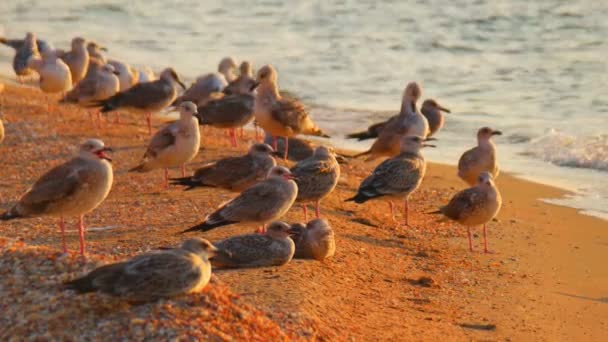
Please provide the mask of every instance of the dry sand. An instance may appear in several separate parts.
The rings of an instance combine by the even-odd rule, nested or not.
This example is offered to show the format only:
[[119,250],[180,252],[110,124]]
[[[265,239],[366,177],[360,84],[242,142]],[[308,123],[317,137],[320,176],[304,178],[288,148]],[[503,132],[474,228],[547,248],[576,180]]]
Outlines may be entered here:
[[[538,199],[563,196],[564,191],[502,174],[497,181],[505,202],[497,221],[489,224],[489,243],[495,254],[468,253],[465,228],[424,214],[449,200],[452,194],[465,186],[451,166],[430,164],[421,190],[414,194],[410,205],[412,227],[397,227],[390,221],[387,203],[380,202],[364,204],[343,203],[375,165],[354,161],[342,167],[342,178],[335,192],[322,203],[322,212],[336,231],[337,249],[335,257],[324,262],[294,261],[284,267],[215,272],[217,279],[203,294],[150,305],[158,311],[146,312],[145,319],[157,322],[166,315],[162,307],[214,302],[196,312],[215,311],[229,302],[257,318],[257,325],[238,317],[225,320],[234,330],[211,325],[201,329],[223,339],[233,332],[235,337],[257,339],[267,333],[267,339],[283,339],[271,325],[276,323],[290,338],[338,340],[508,340],[603,340],[608,334],[608,267],[603,263],[608,249],[608,222],[579,214],[573,209],[543,203]],[[116,260],[159,246],[177,245],[184,236],[175,234],[201,220],[219,204],[235,195],[221,190],[207,189],[185,192],[178,188],[162,189],[162,170],[139,175],[125,172],[142,156],[149,137],[140,117],[122,114],[123,124],[94,128],[83,108],[53,105],[52,114],[46,112],[46,97],[37,90],[8,86],[0,96],[7,136],[0,150],[2,161],[0,184],[0,208],[7,209],[42,172],[70,157],[72,146],[87,137],[98,137],[114,148],[115,185],[107,200],[85,220],[90,229],[87,235],[90,264],[80,264],[75,255],[64,261],[74,269],[41,272],[40,278],[58,305],[75,299],[52,286],[80,273],[98,263]],[[61,246],[55,220],[47,218],[2,222],[0,235],[23,241],[23,247],[2,245],[1,264],[16,258],[11,253],[24,254],[41,264]],[[247,151],[246,143],[232,149],[222,132],[205,128],[201,152],[189,172],[203,162]],[[86,301],[116,315],[109,323],[120,328],[131,311],[97,294],[78,298],[79,305]],[[217,229],[203,235],[211,241],[235,234],[253,231],[257,227],[244,225]],[[32,312],[31,305],[46,305],[39,300],[1,300],[2,310]],[[10,282],[20,281],[19,268],[3,267],[0,282],[0,295],[6,299]],[[78,306],[64,304],[72,310],[53,319],[58,328],[64,320],[86,324],[89,315],[79,319]],[[68,246],[75,251],[78,245],[75,218],[69,220]],[[26,282],[17,296],[39,296],[44,292]],[[289,222],[301,221],[302,209],[296,205],[285,218]],[[173,324],[171,333],[187,334],[186,324]],[[184,312],[178,312],[169,317],[180,322],[190,319]],[[474,242],[480,251],[482,239],[476,234]],[[170,320],[163,319],[163,327],[169,330]],[[208,294],[221,291],[221,300]]]

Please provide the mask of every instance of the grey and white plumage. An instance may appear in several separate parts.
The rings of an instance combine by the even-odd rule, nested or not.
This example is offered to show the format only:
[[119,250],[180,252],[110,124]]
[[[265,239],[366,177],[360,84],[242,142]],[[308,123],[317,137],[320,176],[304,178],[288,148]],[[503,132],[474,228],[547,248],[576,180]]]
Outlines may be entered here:
[[102,266],[81,277],[66,283],[66,288],[74,290],[80,293],[99,292],[133,302],[145,302],[198,292],[204,288],[209,282],[212,271],[209,259],[218,253],[218,249],[206,240],[198,238],[185,240],[180,248],[161,250],[136,256],[126,261]]
[[198,116],[200,125],[208,125],[219,128],[238,128],[246,125],[253,120],[255,98],[253,94],[249,93],[240,94],[239,93],[227,95],[222,95],[208,101],[204,104],[198,107]]
[[136,70],[128,64],[124,62],[110,59],[106,62],[114,66],[115,70],[119,73],[118,77],[120,82],[120,92],[125,92],[138,83],[139,76]]
[[[29,31],[26,35],[25,39],[17,39],[11,40],[4,38],[0,38],[0,42],[15,49],[15,55],[13,59],[13,70],[17,76],[28,76],[34,71],[27,65],[30,58],[40,56],[40,51],[35,34]],[[44,51],[49,51],[45,47]]]
[[277,72],[271,65],[267,65],[258,70],[257,80],[258,84],[255,105],[255,117],[260,127],[269,133],[274,137],[291,137],[300,134],[328,137],[311,119],[304,105],[299,100],[283,98],[279,92],[277,82]]
[[276,166],[271,168],[268,174],[267,179],[250,187],[245,190],[235,198],[223,204],[214,212],[206,217],[204,222],[186,230],[183,232],[196,231],[207,231],[219,227],[236,223],[250,223],[265,224],[280,219],[290,209],[296,198],[298,190],[290,171],[286,168],[281,166]]
[[467,227],[470,251],[473,250],[470,230],[470,226],[483,225],[484,245],[484,250],[488,253],[486,233],[486,224],[494,218],[500,210],[502,203],[502,199],[498,189],[493,182],[493,178],[490,172],[484,171],[478,175],[476,185],[470,188],[461,191],[454,195],[447,205],[443,206],[433,214],[441,213],[446,217]]
[[243,61],[239,67],[240,75],[228,84],[223,90],[224,93],[229,94],[250,93],[255,86],[257,82],[253,76],[253,72],[251,63],[247,61]]
[[214,267],[239,268],[280,266],[289,262],[293,257],[295,250],[295,245],[293,241],[289,236],[290,226],[283,222],[278,221],[270,224],[268,230],[265,234],[249,234],[232,237],[216,242],[215,245],[226,252],[211,259],[211,262]]
[[90,59],[96,59],[100,61],[105,64],[107,63],[107,60],[103,53],[107,51],[107,48],[104,47],[93,41],[89,41],[86,46],[87,51]]
[[491,139],[493,135],[501,135],[502,132],[486,127],[481,127],[477,133],[477,137],[478,145],[475,147],[464,152],[460,158],[458,164],[458,176],[471,186],[476,184],[480,173],[486,171],[491,173],[493,178],[497,177],[499,173],[499,169],[497,163],[496,148]]
[[373,145],[366,151],[356,156],[370,155],[367,160],[370,161],[382,156],[392,157],[400,153],[401,138],[407,135],[420,136],[426,138],[430,132],[428,121],[419,111],[416,104],[421,95],[422,90],[419,84],[415,82],[411,82],[406,87],[403,93],[401,110],[397,119],[391,120],[383,127]]
[[177,105],[184,101],[191,101],[198,105],[204,105],[213,93],[221,93],[230,81],[234,80],[235,77],[232,71],[237,65],[231,57],[226,57],[221,60],[218,66],[218,72],[202,75],[196,78],[195,82],[192,83],[189,88],[185,90],[183,94],[176,98],[172,105]]
[[98,101],[104,100],[116,94],[119,90],[119,81],[114,68],[111,64],[106,64],[100,68],[100,70],[90,75],[77,84],[72,90],[68,92],[61,102],[79,103],[78,104],[85,106],[92,104]]
[[[289,138],[289,147],[287,155],[287,159],[293,161],[299,162],[300,161],[311,157],[314,153],[315,147],[310,141],[294,137]],[[277,147],[276,149],[277,155],[285,155],[285,138],[281,137],[277,137]],[[273,137],[267,131],[264,138],[264,142],[270,145],[274,144],[273,143]]]
[[333,230],[327,221],[323,219],[314,219],[305,225],[298,223],[291,226],[290,231],[290,235],[295,244],[296,248],[294,258],[301,259],[314,259],[320,261],[333,256],[335,254],[336,244]]
[[197,155],[200,145],[200,133],[196,116],[196,106],[191,102],[184,102],[179,105],[180,119],[168,124],[159,130],[152,138],[140,164],[128,171],[145,172],[160,168],[170,168],[180,166],[190,161]]
[[317,213],[317,219],[320,215],[320,206],[319,202],[333,191],[337,184],[340,176],[340,167],[335,157],[332,149],[324,146],[320,146],[315,149],[314,154],[310,158],[303,160],[291,168],[290,172],[294,175],[298,190],[298,194],[296,201],[305,205],[309,202],[315,202]]
[[420,185],[425,174],[426,168],[426,161],[420,152],[420,148],[433,145],[425,145],[422,136],[407,136],[401,138],[401,153],[394,157],[387,159],[376,167],[371,174],[361,184],[356,195],[346,201],[354,201],[359,204],[375,199],[394,200],[404,200],[405,208],[406,212],[405,217],[406,224],[408,224],[407,203],[409,197]]
[[72,84],[76,84],[86,77],[87,71],[89,63],[89,54],[87,50],[86,44],[86,40],[81,37],[76,37],[72,39],[71,46],[71,50],[63,54],[58,55],[68,66],[71,72]]
[[69,67],[59,58],[57,56],[54,51],[43,51],[41,58],[33,55],[28,61],[28,67],[32,68],[40,75],[39,86],[42,91],[46,93],[57,93],[69,91],[72,87],[72,81]]
[[268,144],[254,144],[250,148],[248,153],[244,156],[224,158],[218,161],[209,163],[195,171],[193,176],[173,179],[173,184],[188,186],[187,190],[197,187],[217,187],[237,192],[241,192],[265,178],[271,168],[276,166],[276,162],[272,155],[274,151]]
[[80,252],[84,256],[84,229],[83,216],[96,208],[105,200],[111,189],[113,182],[113,173],[109,158],[105,152],[110,150],[103,142],[97,139],[89,139],[79,146],[78,156],[52,169],[43,175],[19,200],[13,207],[0,216],[0,220],[46,216],[55,216],[60,217],[60,226],[62,231],[63,249],[67,252],[65,243],[63,217],[68,216],[79,216]]
[[443,126],[445,122],[445,118],[443,112],[447,113],[451,113],[450,110],[440,105],[436,100],[432,99],[428,99],[423,102],[421,109],[422,116],[423,114],[428,122],[430,131],[428,135],[430,137],[437,133]]

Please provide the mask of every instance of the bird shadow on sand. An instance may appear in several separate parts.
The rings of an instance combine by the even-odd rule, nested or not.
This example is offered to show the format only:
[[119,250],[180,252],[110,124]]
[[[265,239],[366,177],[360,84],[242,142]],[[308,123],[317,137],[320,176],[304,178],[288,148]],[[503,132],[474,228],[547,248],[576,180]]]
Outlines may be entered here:
[[369,236],[356,235],[352,234],[344,234],[343,236],[352,240],[376,246],[388,248],[396,248],[403,249],[407,247],[404,243],[396,239],[380,239]]
[[568,297],[579,299],[596,302],[601,303],[608,304],[608,297],[600,297],[596,298],[578,295],[565,293],[563,292],[556,292],[557,294]]

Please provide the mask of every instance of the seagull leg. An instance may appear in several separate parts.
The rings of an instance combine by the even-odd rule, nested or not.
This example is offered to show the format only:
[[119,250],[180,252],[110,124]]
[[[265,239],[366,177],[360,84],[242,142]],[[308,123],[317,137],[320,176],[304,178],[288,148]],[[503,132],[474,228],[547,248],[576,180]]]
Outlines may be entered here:
[[232,147],[236,147],[237,145],[236,134],[236,130],[235,128],[231,128],[230,131],[230,135]]
[[97,122],[96,124],[97,128],[101,128],[102,126],[102,115],[101,111],[98,111],[97,114]]
[[467,227],[467,231],[469,246],[470,252],[473,252],[472,239],[470,229],[470,227]]
[[278,140],[276,136],[273,136],[273,148],[275,152],[278,152]]
[[285,141],[285,147],[283,159],[285,161],[287,160],[288,152],[288,137],[286,137],[288,136],[284,137]]
[[244,129],[241,125],[239,133],[240,137],[240,139],[244,139]]
[[117,111],[115,114],[115,117],[114,124],[120,124],[120,112]]
[[409,226],[409,213],[408,202],[407,197],[404,202],[404,222],[405,226]]
[[149,132],[149,135],[153,135],[152,134],[151,120],[152,114],[148,112],[145,117],[146,119],[147,124]]
[[79,218],[79,227],[78,225],[80,244],[80,255],[84,257],[85,253],[85,234],[84,219],[84,215],[80,215]]
[[487,238],[486,233],[486,224],[484,224],[483,227],[484,246],[484,252],[487,253],[492,253],[492,252],[488,250]]
[[164,187],[167,188],[169,187],[169,182],[168,184],[169,177],[169,173],[168,168],[164,168]]
[[182,164],[181,167],[181,173],[182,177],[186,177],[186,171],[185,164]]
[[389,204],[391,213],[391,217],[393,222],[397,222],[396,217],[395,219],[394,205],[392,201],[389,201]]
[[266,232],[266,224],[262,224],[255,232],[258,234],[265,234]]
[[260,140],[260,136],[259,131],[257,126],[254,127],[255,133],[255,140],[259,142]]
[[308,213],[307,204],[305,203],[302,204],[304,215],[304,221],[307,222],[308,220]]
[[61,231],[62,237],[62,245],[63,251],[64,253],[68,253],[65,236],[65,222],[63,216],[61,216],[59,222],[59,226]]
[[315,206],[316,218],[319,219],[320,217],[320,200],[318,200],[315,202]]

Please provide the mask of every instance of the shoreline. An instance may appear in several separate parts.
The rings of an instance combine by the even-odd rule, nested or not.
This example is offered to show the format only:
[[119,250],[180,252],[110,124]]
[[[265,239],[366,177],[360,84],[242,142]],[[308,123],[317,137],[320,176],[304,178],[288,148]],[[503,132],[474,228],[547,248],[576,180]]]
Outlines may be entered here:
[[[599,340],[608,333],[606,294],[608,290],[608,271],[602,263],[608,249],[608,224],[601,219],[577,213],[576,209],[543,202],[542,198],[564,196],[568,191],[502,173],[496,180],[505,202],[496,222],[489,223],[489,246],[498,253],[487,255],[467,252],[465,228],[424,214],[447,202],[454,193],[467,186],[456,177],[455,166],[430,162],[421,189],[414,193],[410,207],[412,227],[396,227],[390,223],[387,204],[379,202],[359,206],[343,202],[375,165],[355,160],[342,167],[342,177],[335,192],[322,202],[322,211],[336,232],[337,248],[335,257],[321,263],[296,260],[280,268],[214,272],[224,285],[248,304],[263,312],[293,338],[343,340],[350,338],[387,340],[391,339],[434,340],[447,337],[452,340],[513,339],[567,340],[577,338]],[[45,170],[69,157],[72,146],[87,136],[102,138],[108,145],[117,147],[114,155],[115,185],[107,200],[86,218],[90,228],[115,227],[107,230],[92,230],[87,233],[89,253],[117,260],[156,247],[177,244],[183,237],[175,234],[188,224],[199,221],[222,201],[234,197],[232,193],[209,189],[185,193],[178,188],[160,189],[161,172],[138,174],[125,173],[127,168],[137,162],[149,138],[140,118],[126,113],[122,125],[105,124],[101,130],[93,128],[85,111],[75,106],[54,106],[53,115],[46,114],[46,98],[36,89],[14,87],[9,84],[1,95],[7,136],[0,148],[3,157],[5,174],[0,184],[3,201],[0,208],[5,209]],[[4,223],[0,234],[33,245],[58,248],[59,237],[52,219],[31,219]],[[190,172],[205,161],[244,152],[246,144],[240,141],[237,149],[230,148],[221,132],[213,130],[196,160],[187,168]],[[211,231],[204,236],[212,241],[228,236],[252,231],[256,228],[245,225]],[[286,222],[301,222],[302,210],[296,205],[285,217]],[[77,234],[70,232],[67,241],[73,250],[77,244]],[[474,247],[480,247],[479,229],[475,229]],[[74,229],[70,218],[67,231]]]

